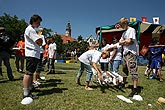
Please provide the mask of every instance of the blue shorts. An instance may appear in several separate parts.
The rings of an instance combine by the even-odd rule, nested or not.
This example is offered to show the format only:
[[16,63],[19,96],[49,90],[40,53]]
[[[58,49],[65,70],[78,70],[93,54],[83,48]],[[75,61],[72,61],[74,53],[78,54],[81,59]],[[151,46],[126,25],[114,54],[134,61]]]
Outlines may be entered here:
[[152,60],[150,66],[151,69],[160,69],[161,67],[161,62],[157,60]]

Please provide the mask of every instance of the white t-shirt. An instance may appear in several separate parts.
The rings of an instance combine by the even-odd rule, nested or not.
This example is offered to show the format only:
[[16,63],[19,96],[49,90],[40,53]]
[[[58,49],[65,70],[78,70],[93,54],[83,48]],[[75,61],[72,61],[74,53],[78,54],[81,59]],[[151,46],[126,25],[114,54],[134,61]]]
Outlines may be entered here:
[[[119,43],[115,43],[117,44],[110,44],[113,46],[117,46],[117,52],[113,60],[121,60],[122,58],[122,52],[121,54],[122,50],[121,44],[120,46]],[[110,58],[112,56],[113,52],[112,50],[110,53]]]
[[42,35],[39,36],[42,37],[43,42],[41,47],[40,45],[40,53],[44,53],[44,50],[42,46],[46,45],[45,37]]
[[132,39],[134,43],[130,45],[124,45],[123,48],[124,50],[123,55],[127,54],[129,51],[133,53],[133,54],[137,54],[137,48],[138,44],[136,38],[136,33],[134,28],[130,27],[128,27],[128,28],[122,35],[121,39],[119,40],[123,39],[127,39],[132,38]]
[[108,49],[113,47],[113,45],[107,44],[106,43],[106,47],[105,45],[101,50],[102,51],[107,51]]
[[[111,45],[107,44],[101,49],[101,51],[105,51],[112,47]],[[100,63],[109,63],[109,58],[105,58],[104,60],[101,56],[100,61]]]
[[99,59],[100,61],[101,56],[101,52],[100,52],[97,50],[89,50],[85,52],[78,58],[79,60],[80,61],[85,64],[88,65],[92,64],[94,61],[94,63],[98,63]]
[[34,42],[40,38],[39,36],[31,25],[29,25],[25,30],[24,36],[25,40],[25,56],[28,57],[34,57],[40,59],[40,46]]
[[104,60],[101,56],[100,61],[100,63],[109,63],[109,58],[105,58]]
[[56,49],[56,43],[54,43],[56,42],[52,43],[49,45],[48,52],[49,58],[53,58],[53,54],[54,56],[54,60],[56,57],[56,51],[55,53]]

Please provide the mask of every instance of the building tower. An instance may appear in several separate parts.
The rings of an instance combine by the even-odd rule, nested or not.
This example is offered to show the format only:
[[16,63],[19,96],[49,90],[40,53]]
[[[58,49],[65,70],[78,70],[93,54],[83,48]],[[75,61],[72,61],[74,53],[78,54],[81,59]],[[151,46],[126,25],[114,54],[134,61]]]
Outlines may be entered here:
[[69,20],[66,26],[66,31],[65,36],[71,36],[71,27],[70,22]]

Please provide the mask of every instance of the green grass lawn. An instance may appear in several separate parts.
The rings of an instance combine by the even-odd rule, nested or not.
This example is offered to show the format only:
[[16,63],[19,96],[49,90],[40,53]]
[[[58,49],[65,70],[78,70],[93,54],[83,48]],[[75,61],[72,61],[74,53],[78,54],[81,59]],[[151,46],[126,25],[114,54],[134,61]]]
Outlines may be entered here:
[[[52,74],[46,75],[46,72],[42,72],[41,75],[46,77],[46,81],[42,81],[41,80],[42,84],[40,88],[39,87],[37,92],[34,92],[34,94],[38,95],[39,99],[34,100],[32,104],[26,105],[22,105],[21,102],[23,93],[22,80],[19,78],[23,76],[23,74],[17,72],[13,59],[11,59],[11,65],[16,81],[8,81],[6,74],[6,69],[3,65],[3,75],[4,75],[3,79],[0,79],[0,110],[148,110],[148,106],[149,102],[153,106],[152,110],[165,110],[165,105],[160,105],[155,102],[160,97],[165,97],[165,82],[160,82],[157,80],[149,80],[144,76],[145,66],[139,66],[138,70],[139,74],[139,88],[141,88],[141,92],[140,94],[144,100],[142,101],[138,101],[132,100],[133,102],[131,105],[118,99],[115,95],[123,95],[127,97],[132,90],[128,87],[132,85],[131,76],[128,77],[128,83],[126,86],[127,88],[123,91],[113,88],[113,85],[109,87],[102,88],[95,83],[91,83],[91,86],[95,87],[94,91],[87,91],[84,89],[86,73],[84,73],[81,79],[82,86],[77,86],[75,82],[76,80],[76,74],[79,68],[79,63],[71,63],[67,64],[63,63],[55,63],[56,74]],[[165,80],[165,71],[162,71],[163,76]],[[121,72],[121,66],[120,68],[120,74]]]

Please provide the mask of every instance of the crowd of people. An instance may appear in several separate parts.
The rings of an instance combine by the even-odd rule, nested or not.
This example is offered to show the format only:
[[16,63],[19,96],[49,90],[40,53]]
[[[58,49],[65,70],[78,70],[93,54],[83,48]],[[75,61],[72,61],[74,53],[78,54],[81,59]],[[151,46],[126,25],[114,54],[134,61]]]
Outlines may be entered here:
[[[43,65],[47,65],[47,74],[55,73],[55,68],[54,64],[56,57],[56,47],[55,39],[52,37],[48,39],[43,36],[43,32],[44,28],[39,28],[37,32],[35,29],[39,27],[41,22],[42,22],[42,18],[38,15],[34,15],[30,17],[30,22],[28,26],[25,30],[24,35],[20,35],[19,40],[15,45],[15,47],[13,48],[14,44],[12,45],[4,46],[7,44],[3,40],[5,36],[5,31],[4,27],[0,28],[0,42],[2,42],[0,46],[0,74],[2,77],[2,60],[7,69],[7,75],[10,81],[14,80],[14,75],[13,77],[12,71],[9,60],[10,59],[10,55],[9,51],[11,48],[16,49],[15,56],[15,63],[17,71],[21,73],[25,73],[23,79],[23,98],[30,97],[34,99],[38,97],[32,95],[33,88],[39,85],[38,79],[40,79],[40,73],[43,69]],[[137,51],[138,45],[136,37],[136,33],[135,29],[127,25],[129,22],[127,18],[121,18],[119,21],[119,25],[125,30],[119,40],[115,35],[112,39],[112,44],[108,44],[106,39],[102,39],[101,50],[98,49],[98,45],[89,45],[88,50],[81,55],[78,59],[80,62],[80,66],[79,70],[77,74],[77,78],[76,83],[81,86],[81,81],[80,79],[84,70],[86,69],[86,81],[85,90],[95,90],[89,86],[90,84],[93,73],[92,68],[96,70],[99,80],[103,80],[102,71],[106,72],[110,71],[119,74],[119,66],[122,60],[122,70],[123,80],[121,83],[117,83],[119,88],[125,88],[127,78],[131,73],[132,77],[132,84],[133,86],[132,91],[129,95],[129,97],[134,97],[132,96],[138,94],[137,88],[138,84],[138,76],[137,55],[138,55]],[[146,55],[149,61],[147,72],[147,76],[150,77],[151,71],[156,68],[157,76],[162,83],[163,79],[161,74],[162,62],[162,55],[164,52],[164,45],[160,45],[158,40],[155,41],[152,41],[151,45],[148,46],[149,50]],[[25,63],[26,70],[24,70],[24,64],[26,58],[26,65]],[[100,69],[96,64],[100,63]]]
[[[31,15],[29,26],[25,29],[25,33],[20,35],[19,40],[19,41],[15,43],[14,41],[10,40],[10,36],[9,38],[5,33],[5,29],[4,27],[0,27],[0,73],[1,77],[3,77],[2,70],[2,60],[7,69],[7,74],[8,78],[10,81],[14,81],[14,78],[10,64],[10,58],[11,50],[15,50],[15,60],[16,70],[21,73],[24,73],[23,80],[23,98],[30,97],[34,99],[38,97],[32,95],[32,91],[41,84],[38,81],[38,79],[41,79],[40,74],[40,73],[43,69],[43,66],[47,64],[47,74],[53,73],[55,72],[54,63],[56,56],[56,45],[55,41],[53,37],[49,38],[45,38],[42,34],[44,30],[44,28],[39,28],[36,32],[35,28],[38,28],[42,19],[39,15],[33,15],[32,17]],[[26,69],[25,71],[24,69],[24,64]],[[26,59],[26,64],[25,62]]]
[[[153,78],[159,79],[160,82],[163,82],[162,74],[161,73],[162,67],[164,63],[163,60],[164,62],[163,56],[165,52],[165,48],[164,50],[165,45],[161,45],[159,44],[159,40],[157,38],[153,38],[149,46],[148,47],[148,51],[145,55],[145,56],[149,61],[149,63],[148,63],[145,75],[147,75],[147,78],[150,79],[155,79]],[[152,71],[152,75],[150,75],[151,73]]]
[[[113,44],[106,44],[105,40],[102,41],[103,45],[102,52],[107,52],[110,54],[109,57],[103,57],[101,53],[99,54],[101,55],[96,55],[98,54],[96,50],[93,50],[93,52],[90,52],[91,50],[88,51],[83,54],[79,57],[79,59],[81,62],[80,69],[77,76],[77,84],[81,85],[80,84],[80,78],[82,74],[82,69],[83,71],[85,67],[87,70],[87,75],[86,84],[87,82],[85,89],[88,90],[93,90],[92,88],[88,89],[86,88],[89,88],[89,83],[91,79],[91,69],[93,65],[94,68],[98,73],[98,77],[102,80],[101,74],[99,69],[96,68],[95,65],[101,58],[101,68],[103,71],[107,71],[109,61],[110,63],[110,71],[114,72],[118,72],[121,56],[123,55],[123,77],[123,81],[120,85],[121,88],[125,87],[127,77],[129,72],[132,76],[133,86],[132,92],[128,95],[131,97],[133,97],[133,95],[137,95],[138,94],[137,87],[138,83],[137,62],[137,46],[138,46],[136,38],[136,32],[134,28],[128,26],[128,22],[129,23],[127,18],[121,18],[119,21],[120,27],[126,30],[122,35],[121,39],[118,41],[116,37],[113,38]],[[121,47],[123,47],[123,51],[121,54]],[[92,64],[92,65],[91,67],[90,64]],[[108,58],[110,59],[105,59]]]
[[[76,83],[81,86],[81,82],[80,79],[85,68],[86,70],[86,83],[85,90],[92,90],[94,89],[89,86],[92,76],[92,71],[93,67],[96,70],[99,80],[104,80],[102,74],[103,73],[108,73],[108,71],[112,72],[119,74],[119,66],[122,60],[122,71],[123,79],[121,83],[117,82],[117,86],[119,89],[124,88],[127,82],[127,78],[131,73],[132,77],[132,84],[133,86],[132,91],[129,95],[129,97],[133,97],[134,95],[138,95],[138,75],[138,71],[137,58],[138,54],[137,49],[138,49],[138,45],[136,37],[136,30],[128,25],[128,23],[129,23],[127,18],[121,18],[119,21],[119,26],[125,30],[122,35],[122,36],[119,40],[117,36],[112,37],[112,44],[108,44],[106,39],[102,39],[100,54],[98,51],[98,49],[97,45],[91,45],[89,46],[89,50],[85,52],[78,58],[80,62],[80,68],[77,74],[77,78]],[[164,81],[163,80],[161,73],[162,63],[162,55],[165,51],[164,50],[164,45],[159,45],[159,44],[158,40],[153,42],[155,43],[149,46],[149,50],[147,53],[150,55],[149,64],[147,72],[147,77],[149,77],[152,70],[154,69],[158,72],[157,73],[156,75],[160,82]],[[100,65],[101,70],[95,66],[98,62]],[[104,52],[108,53],[109,54],[104,56]]]

